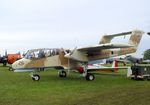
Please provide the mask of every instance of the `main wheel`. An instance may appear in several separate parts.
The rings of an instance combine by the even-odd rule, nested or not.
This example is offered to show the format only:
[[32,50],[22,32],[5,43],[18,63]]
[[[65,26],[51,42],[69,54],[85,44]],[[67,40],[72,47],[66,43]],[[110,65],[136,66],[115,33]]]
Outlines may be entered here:
[[40,79],[40,76],[38,74],[34,74],[32,78],[32,80],[37,81],[41,80]]
[[68,74],[64,71],[59,71],[59,77],[66,77],[67,75]]
[[86,78],[86,80],[91,81],[92,81],[96,78],[95,77],[93,74],[89,73],[87,73]]

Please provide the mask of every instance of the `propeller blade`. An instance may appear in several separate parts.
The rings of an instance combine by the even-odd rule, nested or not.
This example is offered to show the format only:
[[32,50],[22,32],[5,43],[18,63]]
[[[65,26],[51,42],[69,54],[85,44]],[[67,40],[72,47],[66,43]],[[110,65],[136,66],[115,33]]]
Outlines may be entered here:
[[66,56],[67,52],[66,50],[63,49],[65,48],[61,48],[61,49],[65,54]]
[[76,46],[71,52],[70,55],[71,56],[77,48]]
[[70,51],[70,49],[67,53],[66,52],[64,56],[67,58],[71,58],[71,56],[77,48],[76,46],[74,49]]

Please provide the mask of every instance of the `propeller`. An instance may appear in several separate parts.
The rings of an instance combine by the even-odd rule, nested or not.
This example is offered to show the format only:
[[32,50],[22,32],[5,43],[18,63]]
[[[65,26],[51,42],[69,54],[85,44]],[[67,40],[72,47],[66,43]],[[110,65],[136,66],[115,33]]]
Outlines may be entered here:
[[65,48],[61,48],[61,49],[65,54],[65,55],[69,53],[65,50],[63,49]]
[[65,53],[64,57],[68,58],[68,75],[70,72],[70,62],[71,56],[77,48],[76,46],[72,51],[68,50],[64,50],[62,47],[62,51]]
[[[70,51],[68,50],[64,50],[64,48],[61,48],[64,53],[64,57],[67,57],[65,56],[69,54],[70,56]],[[70,58],[68,57],[67,56],[68,60],[68,75],[70,72]]]
[[71,56],[77,48],[76,46],[71,52],[70,55]]
[[149,35],[150,35],[150,32],[146,33]]
[[67,53],[65,55],[66,58],[71,58],[72,55],[77,48],[76,46],[72,51],[70,51]]

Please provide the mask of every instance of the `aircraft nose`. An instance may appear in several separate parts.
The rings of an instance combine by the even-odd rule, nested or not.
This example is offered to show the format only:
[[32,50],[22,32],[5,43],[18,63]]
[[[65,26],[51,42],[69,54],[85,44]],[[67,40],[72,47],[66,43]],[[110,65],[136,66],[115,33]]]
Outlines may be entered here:
[[12,68],[14,69],[18,69],[23,68],[25,64],[24,65],[24,61],[25,60],[21,59],[16,61],[12,64]]

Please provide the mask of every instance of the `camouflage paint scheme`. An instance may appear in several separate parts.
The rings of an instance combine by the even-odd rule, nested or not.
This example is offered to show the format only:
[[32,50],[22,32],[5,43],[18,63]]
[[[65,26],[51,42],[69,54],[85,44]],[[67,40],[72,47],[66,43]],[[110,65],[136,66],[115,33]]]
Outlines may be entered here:
[[[123,55],[136,52],[138,45],[141,39],[144,32],[139,30],[133,30],[133,31],[116,34],[110,35],[104,35],[98,45],[86,47],[78,48],[76,48],[72,50],[66,50],[61,48],[59,49],[53,48],[55,49],[42,48],[44,49],[33,49],[28,51],[25,57],[15,62],[12,66],[13,69],[35,69],[53,67],[51,68],[68,69],[76,69],[80,67],[85,63],[95,60],[104,59],[111,57]],[[131,35],[129,40],[128,44],[112,43],[111,42],[111,41],[114,37],[125,36],[127,35]],[[41,52],[39,51],[43,51],[44,53],[44,57],[33,57],[29,58],[26,56],[30,53]],[[48,55],[48,52],[52,52],[50,53]],[[53,51],[53,55],[52,53]]]

